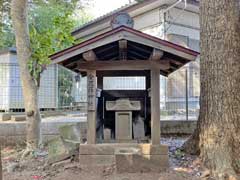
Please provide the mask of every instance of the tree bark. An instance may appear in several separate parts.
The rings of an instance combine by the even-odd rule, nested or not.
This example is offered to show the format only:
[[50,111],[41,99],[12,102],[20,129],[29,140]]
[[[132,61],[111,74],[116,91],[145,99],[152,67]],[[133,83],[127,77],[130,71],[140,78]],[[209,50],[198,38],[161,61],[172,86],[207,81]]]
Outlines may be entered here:
[[188,148],[190,143],[195,143],[195,150],[199,148],[201,157],[204,163],[210,170],[213,176],[218,180],[237,180],[240,176],[240,91],[240,4],[239,0],[201,0],[200,5],[201,52],[200,69],[201,88],[200,107],[200,114],[197,129],[185,148]]
[[0,180],[4,179],[3,178],[2,169],[2,165],[1,152],[1,145],[0,147]]
[[23,92],[25,111],[27,122],[27,148],[32,150],[37,149],[41,141],[41,135],[40,130],[41,120],[38,105],[38,88],[34,80],[29,71],[28,66],[28,60],[30,59],[31,55],[30,41],[28,23],[27,18],[28,4],[28,0],[12,0],[11,7],[11,15],[16,38],[17,54],[20,70],[21,83]]

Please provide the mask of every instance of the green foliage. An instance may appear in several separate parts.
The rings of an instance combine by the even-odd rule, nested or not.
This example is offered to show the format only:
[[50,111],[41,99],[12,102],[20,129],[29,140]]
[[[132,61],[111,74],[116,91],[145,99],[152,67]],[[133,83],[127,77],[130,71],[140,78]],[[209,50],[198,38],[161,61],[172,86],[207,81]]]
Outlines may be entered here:
[[185,156],[185,154],[181,149],[177,149],[174,153],[175,157],[177,158],[181,158]]
[[29,69],[33,77],[36,81],[37,85],[39,85],[41,72],[45,69],[46,65],[50,63],[49,56],[55,52],[70,46],[74,43],[74,39],[71,35],[71,32],[74,26],[73,20],[71,18],[71,13],[60,6],[47,6],[45,5],[34,8],[30,17],[30,26],[29,24],[30,32],[30,37],[32,53],[31,59],[29,61]]
[[[29,0],[29,24],[30,38],[32,54],[31,58],[28,62],[30,72],[32,76],[35,81],[37,86],[39,86],[41,74],[49,63],[50,63],[49,56],[50,55],[58,51],[68,47],[74,44],[74,39],[71,35],[71,31],[77,26],[75,25],[80,25],[85,22],[85,19],[89,21],[88,15],[84,11],[83,7],[78,3],[86,0]],[[9,0],[0,0],[0,17],[2,20],[0,23],[0,49],[15,46],[15,39],[12,26],[10,16],[10,4]],[[75,15],[76,10],[78,10],[78,16]]]
[[0,20],[1,18],[0,25],[0,49],[2,49],[8,47],[12,47],[15,43],[15,39],[10,19],[10,1],[8,0],[0,0]]

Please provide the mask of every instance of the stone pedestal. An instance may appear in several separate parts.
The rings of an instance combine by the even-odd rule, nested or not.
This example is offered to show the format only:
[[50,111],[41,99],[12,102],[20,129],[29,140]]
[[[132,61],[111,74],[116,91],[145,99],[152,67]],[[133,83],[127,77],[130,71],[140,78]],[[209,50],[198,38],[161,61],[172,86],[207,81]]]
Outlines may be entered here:
[[115,111],[115,132],[116,140],[125,142],[127,139],[127,141],[132,140],[132,111],[137,111],[141,110],[141,106],[140,101],[131,101],[128,99],[119,99],[116,101],[107,101],[106,104],[106,110],[109,111]]
[[123,173],[130,172],[128,173],[147,172],[160,172],[165,170],[169,167],[168,156],[168,147],[164,145],[139,144],[123,143],[116,143],[114,144],[90,144],[80,145],[80,154],[79,159],[81,168],[86,168],[87,169],[92,167],[93,168],[97,166],[110,166],[114,164],[116,165],[116,173]]

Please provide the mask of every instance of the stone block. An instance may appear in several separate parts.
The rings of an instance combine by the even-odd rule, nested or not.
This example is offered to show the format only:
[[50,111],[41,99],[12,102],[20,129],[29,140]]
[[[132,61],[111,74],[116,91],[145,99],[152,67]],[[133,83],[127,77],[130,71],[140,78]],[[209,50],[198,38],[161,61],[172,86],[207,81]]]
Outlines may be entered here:
[[93,144],[81,144],[80,147],[79,152],[80,150],[80,155],[114,155],[115,153],[115,149],[120,148],[125,148],[138,147],[138,145],[136,144],[126,144],[122,143],[124,144]]
[[109,129],[104,129],[104,140],[106,140],[106,141],[111,139],[111,130]]
[[12,115],[11,118],[12,121],[16,121],[17,122],[22,121],[26,121],[26,116],[24,115]]
[[115,112],[115,127],[116,139],[119,140],[132,140],[132,112],[130,111],[118,111],[120,112]]
[[0,121],[7,121],[11,120],[11,115],[7,113],[1,113],[0,116]]
[[68,142],[64,141],[61,137],[57,137],[52,139],[48,142],[48,146],[49,156],[48,161],[50,164],[64,160],[75,154],[79,147],[79,143],[73,142]]
[[48,150],[49,154],[48,159],[49,164],[51,164],[57,162],[58,162],[67,158],[71,156],[68,150],[65,146],[63,141],[62,138],[58,137],[57,137],[55,138],[54,138],[48,142]]
[[128,144],[138,143],[138,140],[131,139],[129,140],[121,140],[115,139],[111,139],[109,140],[102,140],[102,143],[108,143],[106,144],[111,143],[122,143],[125,144],[123,143]]
[[169,166],[168,159],[168,155],[141,155],[133,153],[125,154],[127,153],[119,153],[115,155],[116,167],[117,174],[118,173],[137,173],[142,172],[146,173],[150,172],[154,172],[158,173],[163,171],[167,169]]
[[46,118],[48,117],[61,116],[66,116],[66,114],[62,112],[58,111],[45,111],[47,112],[42,112],[42,114],[40,114]]
[[80,125],[78,124],[69,124],[71,125],[66,125],[59,127],[59,133],[60,135],[63,139],[65,141],[77,142],[80,143],[81,138],[80,129]]
[[111,165],[115,163],[115,156],[113,155],[80,155],[79,157],[79,161],[81,166],[88,166],[92,167],[90,166],[106,165]]
[[88,144],[82,145],[81,143],[80,148],[80,154],[79,158],[81,166],[90,166],[107,165],[116,164],[116,169],[118,173],[127,173],[148,172],[154,172],[158,173],[165,170],[169,166],[168,159],[168,150],[167,146],[160,145],[142,144]]
[[141,148],[141,153],[144,155],[168,155],[168,146],[164,145],[160,145],[144,144],[139,144],[140,150]]
[[134,139],[139,140],[141,140],[145,138],[144,122],[142,118],[139,117],[136,122],[133,123],[133,129]]

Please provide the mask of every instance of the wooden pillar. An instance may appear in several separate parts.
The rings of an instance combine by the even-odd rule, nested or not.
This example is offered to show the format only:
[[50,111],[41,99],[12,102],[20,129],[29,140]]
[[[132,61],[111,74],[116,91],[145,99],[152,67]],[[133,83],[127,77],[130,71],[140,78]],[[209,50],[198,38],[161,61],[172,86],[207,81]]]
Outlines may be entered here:
[[151,72],[151,137],[152,143],[153,145],[157,145],[160,144],[160,70],[158,69],[152,69]]
[[91,70],[87,71],[87,95],[88,107],[87,122],[88,126],[87,133],[87,143],[90,144],[96,144],[96,71],[94,70]]

